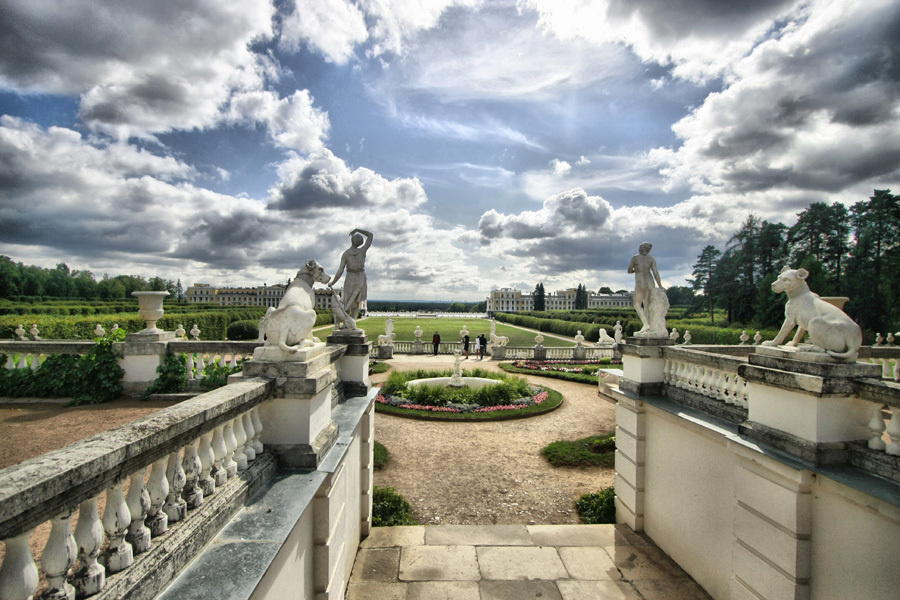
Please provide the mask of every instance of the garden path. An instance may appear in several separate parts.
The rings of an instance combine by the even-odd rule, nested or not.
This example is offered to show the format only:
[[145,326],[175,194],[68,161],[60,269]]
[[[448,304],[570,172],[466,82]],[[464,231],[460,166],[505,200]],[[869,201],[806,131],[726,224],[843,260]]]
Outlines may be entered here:
[[[435,422],[411,420],[383,414],[376,415],[375,438],[387,447],[391,455],[387,468],[375,473],[375,484],[382,487],[393,487],[411,503],[415,517],[423,524],[571,524],[580,522],[574,504],[580,496],[614,484],[614,470],[605,468],[552,468],[540,454],[541,448],[556,440],[572,440],[613,431],[615,427],[615,406],[599,397],[594,386],[526,375],[529,382],[554,388],[564,395],[563,405],[551,413],[526,419],[490,422]],[[453,357],[448,355],[426,356],[399,355],[387,362],[399,370],[424,369],[445,369],[452,366]],[[462,360],[463,371],[478,367],[501,371],[495,361]],[[388,374],[372,375],[373,382],[382,382]]]

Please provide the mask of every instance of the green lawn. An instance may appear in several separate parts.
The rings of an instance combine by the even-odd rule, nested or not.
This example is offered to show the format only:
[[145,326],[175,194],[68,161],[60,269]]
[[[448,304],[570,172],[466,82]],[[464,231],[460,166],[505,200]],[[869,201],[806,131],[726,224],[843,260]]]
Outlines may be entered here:
[[[470,319],[448,318],[406,318],[394,317],[395,341],[415,341],[414,331],[417,325],[423,330],[422,341],[429,345],[435,330],[439,331],[443,342],[454,342],[460,339],[459,332],[465,324],[470,333],[471,347],[474,351],[475,336],[483,333],[489,340],[490,330],[490,320],[475,318]],[[534,338],[536,334],[509,326],[498,321],[496,328],[497,335],[509,337],[509,346],[535,346]],[[386,317],[371,317],[361,321],[358,326],[366,331],[370,340],[377,340],[378,335],[384,334]],[[574,346],[574,341],[567,341],[545,336],[543,346],[550,347]],[[316,336],[322,339],[329,334],[330,328],[316,331]]]

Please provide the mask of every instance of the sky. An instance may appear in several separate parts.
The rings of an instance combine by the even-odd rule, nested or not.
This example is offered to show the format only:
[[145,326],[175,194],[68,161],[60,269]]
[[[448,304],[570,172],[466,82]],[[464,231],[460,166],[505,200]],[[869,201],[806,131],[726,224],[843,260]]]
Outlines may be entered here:
[[548,292],[578,285],[634,289],[626,266],[641,242],[651,241],[664,286],[684,285],[704,245],[723,246],[749,214],[790,225],[811,202],[854,204],[876,190],[900,186],[900,4],[893,0],[281,0],[0,0],[0,253],[16,261],[50,268],[61,262],[95,276],[133,274],[229,287],[282,283],[313,257],[332,275],[355,227],[375,234],[366,262],[369,299],[480,300],[499,286],[531,291],[541,281]]

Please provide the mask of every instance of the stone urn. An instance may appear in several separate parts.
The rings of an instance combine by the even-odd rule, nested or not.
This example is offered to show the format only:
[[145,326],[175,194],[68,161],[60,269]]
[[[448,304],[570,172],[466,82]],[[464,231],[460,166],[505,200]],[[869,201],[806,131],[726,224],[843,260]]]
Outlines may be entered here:
[[159,334],[164,332],[156,327],[156,322],[163,316],[164,312],[162,307],[164,298],[170,295],[168,291],[133,291],[132,295],[138,298],[139,304],[139,315],[145,322],[146,328],[138,333],[143,334]]

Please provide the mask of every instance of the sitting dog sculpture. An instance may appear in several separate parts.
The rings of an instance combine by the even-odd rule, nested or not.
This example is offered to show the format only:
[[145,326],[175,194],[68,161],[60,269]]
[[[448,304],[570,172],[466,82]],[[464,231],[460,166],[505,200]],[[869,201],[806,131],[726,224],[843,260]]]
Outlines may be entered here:
[[285,292],[277,308],[270,307],[261,321],[259,329],[261,337],[265,336],[265,346],[277,346],[285,352],[296,352],[301,348],[313,346],[316,341],[312,335],[312,331],[316,318],[314,293],[312,288],[315,282],[328,283],[331,278],[317,261],[309,259],[298,273]]
[[797,347],[807,332],[814,346],[808,350],[814,352],[825,352],[833,358],[849,361],[855,361],[862,342],[862,333],[860,327],[839,308],[821,299],[818,295],[811,292],[805,280],[809,274],[808,270],[785,267],[780,276],[772,285],[773,292],[787,294],[788,300],[785,306],[785,321],[775,339],[763,342],[763,346],[774,346],[782,344],[796,324],[798,329],[796,335],[788,345]]

